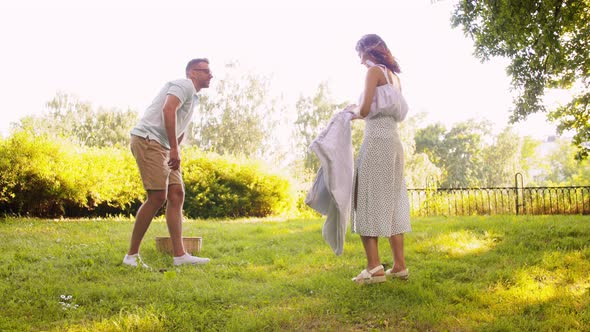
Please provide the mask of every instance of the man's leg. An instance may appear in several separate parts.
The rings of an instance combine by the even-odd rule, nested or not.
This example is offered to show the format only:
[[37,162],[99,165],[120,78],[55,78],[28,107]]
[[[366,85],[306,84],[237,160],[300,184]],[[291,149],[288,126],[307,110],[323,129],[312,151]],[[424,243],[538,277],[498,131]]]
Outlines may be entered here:
[[182,209],[184,201],[184,190],[182,184],[169,184],[168,189],[166,211],[166,220],[172,243],[174,255],[176,257],[181,256],[185,254],[185,249],[182,240]]
[[128,250],[128,255],[133,255],[138,253],[143,238],[154,216],[163,205],[166,198],[166,194],[165,190],[148,190],[147,195],[147,200],[142,204],[137,213],[135,222],[131,238],[129,252]]
[[[173,183],[168,186],[166,214],[166,220],[173,247],[174,255],[173,261],[174,265],[194,264],[205,264],[209,262],[209,258],[205,258],[189,255],[191,254],[186,253],[182,240],[182,211],[184,200],[184,188],[182,183]],[[173,179],[173,181],[177,181],[177,179]]]

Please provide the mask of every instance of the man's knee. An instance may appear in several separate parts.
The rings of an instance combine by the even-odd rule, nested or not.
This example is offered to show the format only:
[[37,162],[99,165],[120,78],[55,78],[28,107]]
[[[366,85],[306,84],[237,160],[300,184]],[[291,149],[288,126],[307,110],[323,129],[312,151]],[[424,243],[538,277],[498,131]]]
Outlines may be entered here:
[[185,194],[183,186],[179,184],[172,184],[174,185],[169,185],[168,189],[167,198],[169,202],[169,203],[176,204],[182,204],[184,201]]
[[166,200],[166,191],[164,190],[149,190],[148,193],[148,200],[151,204],[156,205],[162,207]]

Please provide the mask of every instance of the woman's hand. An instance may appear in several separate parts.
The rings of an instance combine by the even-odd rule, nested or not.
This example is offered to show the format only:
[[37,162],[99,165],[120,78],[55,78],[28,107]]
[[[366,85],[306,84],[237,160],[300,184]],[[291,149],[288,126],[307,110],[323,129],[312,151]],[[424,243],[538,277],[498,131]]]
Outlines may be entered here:
[[347,112],[354,113],[354,109],[358,106],[355,104],[349,104],[343,111]]
[[363,119],[358,113],[359,109],[358,105],[354,104],[349,104],[344,110],[344,111],[349,112],[353,115],[350,120]]
[[351,104],[347,106],[343,111],[351,113],[353,115],[351,119],[351,120],[362,119],[362,117],[360,117],[358,113],[355,113],[355,111],[358,111],[358,106],[355,104]]

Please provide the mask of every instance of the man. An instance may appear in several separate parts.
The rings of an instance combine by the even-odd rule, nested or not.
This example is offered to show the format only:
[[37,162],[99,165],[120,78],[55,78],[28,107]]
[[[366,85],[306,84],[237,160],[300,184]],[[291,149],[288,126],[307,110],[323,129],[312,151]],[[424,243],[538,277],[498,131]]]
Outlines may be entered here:
[[137,162],[144,188],[147,192],[147,199],[138,210],[131,238],[129,250],[122,261],[124,265],[148,267],[140,258],[139,253],[141,242],[153,218],[166,201],[166,220],[172,243],[174,256],[173,261],[174,265],[193,264],[207,264],[210,259],[193,256],[185,252],[182,240],[182,210],[184,199],[184,186],[180,166],[181,162],[179,145],[192,118],[194,108],[198,103],[197,92],[204,88],[208,88],[213,76],[209,68],[209,61],[204,58],[190,60],[186,67],[186,79],[180,79],[166,83],[146,111],[136,127],[131,132],[131,150]]

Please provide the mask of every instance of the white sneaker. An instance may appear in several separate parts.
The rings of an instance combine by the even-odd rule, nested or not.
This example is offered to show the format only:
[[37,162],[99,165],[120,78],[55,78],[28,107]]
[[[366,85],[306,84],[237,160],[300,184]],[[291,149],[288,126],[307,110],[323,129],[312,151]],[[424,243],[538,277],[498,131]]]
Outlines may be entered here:
[[176,257],[173,258],[173,264],[176,266],[187,264],[199,265],[200,264],[206,264],[210,262],[210,258],[205,258],[189,255],[191,254],[186,253],[182,256]]
[[149,269],[149,266],[144,263],[139,255],[140,254],[128,255],[126,254],[123,260],[123,264],[135,267],[141,266],[143,268]]

